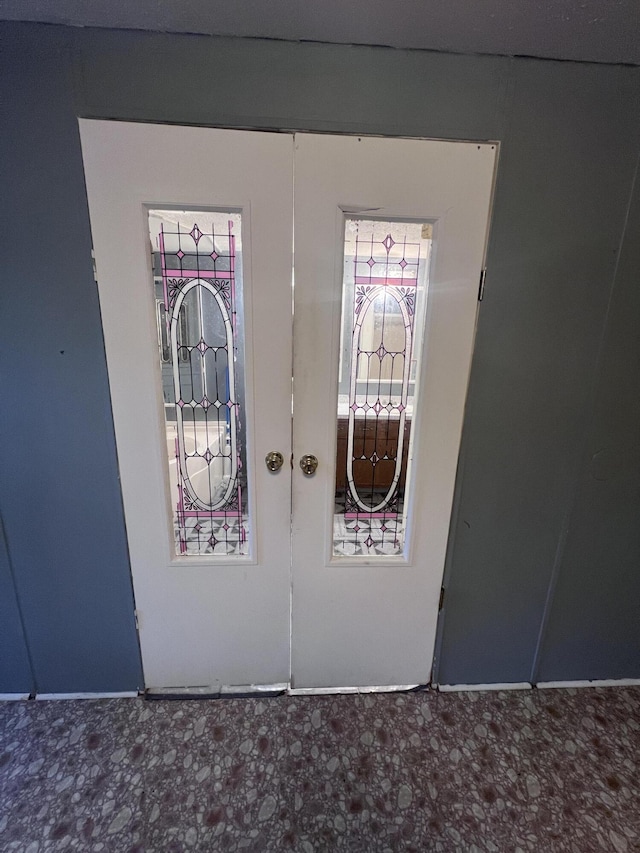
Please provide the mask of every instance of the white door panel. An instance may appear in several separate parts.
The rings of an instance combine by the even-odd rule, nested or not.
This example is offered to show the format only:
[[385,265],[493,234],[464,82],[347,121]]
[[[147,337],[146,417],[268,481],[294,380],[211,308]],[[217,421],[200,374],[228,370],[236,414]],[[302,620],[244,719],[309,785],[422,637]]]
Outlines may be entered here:
[[[288,457],[290,440],[292,139],[283,135],[82,120],[80,124],[126,521],[146,686],[152,688],[280,683],[289,681],[290,478],[284,470],[272,476],[261,461],[274,448]],[[244,265],[247,458],[250,499],[250,555],[227,560],[219,557],[175,556],[170,519],[171,503],[149,251],[148,208],[165,208],[241,210]]]
[[[441,584],[496,156],[496,145],[236,131],[81,120],[80,125],[124,503],[146,687],[155,689],[290,683],[296,689],[414,684],[429,681]],[[221,507],[240,469],[248,504],[237,501],[240,530],[248,530],[247,545],[225,557],[197,543],[210,534],[198,507],[209,506],[214,532],[226,519]],[[229,346],[208,344],[179,308],[191,299],[202,329],[206,310],[220,306],[219,335],[244,319],[244,336],[230,365]],[[215,222],[204,237],[185,223],[207,211],[230,217],[228,238],[218,237]],[[206,389],[222,375],[218,359],[226,364],[228,413],[201,437],[212,403],[225,413],[225,394]],[[379,544],[352,545],[353,530],[368,522],[385,533]],[[373,364],[387,391],[360,409],[362,391],[371,381]],[[372,464],[371,495],[355,507],[349,503]],[[268,472],[264,458],[271,450],[282,453],[286,462],[277,474]],[[306,477],[297,463],[305,453],[319,457],[316,474]],[[149,258],[149,210],[153,231],[165,248]],[[227,294],[224,276],[243,285],[237,305]],[[235,404],[236,367],[244,378],[245,399]],[[292,252],[295,232],[295,309],[292,317]],[[230,264],[240,266],[231,274],[219,256],[227,244]],[[184,273],[191,250],[198,270]],[[387,450],[377,440],[384,419]],[[348,354],[360,365],[350,379]],[[370,237],[371,258],[358,254]],[[204,254],[200,238],[209,240],[214,252]],[[209,489],[209,504],[193,496]],[[173,361],[159,369],[166,349]]]
[[[320,460],[316,475],[307,479],[294,464],[293,494],[292,681],[294,688],[418,684],[430,679],[439,598],[476,317],[479,276],[483,261],[496,153],[495,145],[416,140],[398,140],[297,134],[295,195],[294,458],[313,452]],[[414,413],[413,482],[408,486],[407,537],[403,555],[339,557],[332,554],[336,451],[336,419],[345,213],[383,220],[410,220],[433,225],[433,249],[429,273],[424,347],[418,364],[419,405]]]

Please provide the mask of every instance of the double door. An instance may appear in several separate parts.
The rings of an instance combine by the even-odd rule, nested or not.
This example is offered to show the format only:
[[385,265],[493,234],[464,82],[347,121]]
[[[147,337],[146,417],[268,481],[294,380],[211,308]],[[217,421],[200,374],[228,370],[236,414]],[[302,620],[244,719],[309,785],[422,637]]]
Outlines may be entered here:
[[469,371],[496,156],[495,144],[268,133],[81,120],[80,125],[123,498],[146,688],[212,692],[280,685],[300,689],[406,686],[429,681],[464,404]]

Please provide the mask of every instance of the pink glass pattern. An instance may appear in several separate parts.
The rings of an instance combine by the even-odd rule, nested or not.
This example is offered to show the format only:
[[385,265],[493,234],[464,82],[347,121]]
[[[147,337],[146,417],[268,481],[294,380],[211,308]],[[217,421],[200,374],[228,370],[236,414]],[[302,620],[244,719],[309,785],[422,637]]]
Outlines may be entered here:
[[155,241],[154,266],[158,321],[166,326],[158,329],[176,554],[180,556],[210,555],[239,556],[249,554],[245,443],[243,416],[243,350],[240,330],[241,272],[239,268],[240,214],[150,210],[150,234]]
[[395,556],[404,554],[406,528],[405,497],[409,472],[413,414],[415,406],[415,370],[420,348],[424,318],[426,281],[431,241],[430,230],[417,223],[346,218],[345,225],[342,343],[338,413],[338,427],[333,556]]

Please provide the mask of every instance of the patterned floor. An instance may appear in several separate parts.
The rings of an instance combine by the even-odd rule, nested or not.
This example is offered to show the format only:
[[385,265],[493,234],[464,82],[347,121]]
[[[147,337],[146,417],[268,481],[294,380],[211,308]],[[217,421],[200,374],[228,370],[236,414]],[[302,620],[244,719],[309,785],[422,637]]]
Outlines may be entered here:
[[0,851],[31,852],[72,850],[123,853],[198,851],[356,851],[363,853],[402,851],[480,851],[521,853],[525,851],[618,852],[640,850],[640,688],[471,694],[426,693],[184,701],[116,700],[0,703]]

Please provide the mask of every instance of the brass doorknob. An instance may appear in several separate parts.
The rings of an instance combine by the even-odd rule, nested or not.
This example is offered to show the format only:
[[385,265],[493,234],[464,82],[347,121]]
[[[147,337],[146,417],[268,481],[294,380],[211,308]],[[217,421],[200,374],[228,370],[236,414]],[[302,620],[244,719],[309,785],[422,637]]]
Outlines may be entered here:
[[282,467],[284,460],[283,455],[279,452],[275,451],[271,451],[266,455],[265,460],[266,466],[270,472],[274,472],[278,471]]
[[318,460],[316,456],[312,455],[303,455],[300,460],[300,467],[306,476],[312,476],[315,472],[318,466]]

